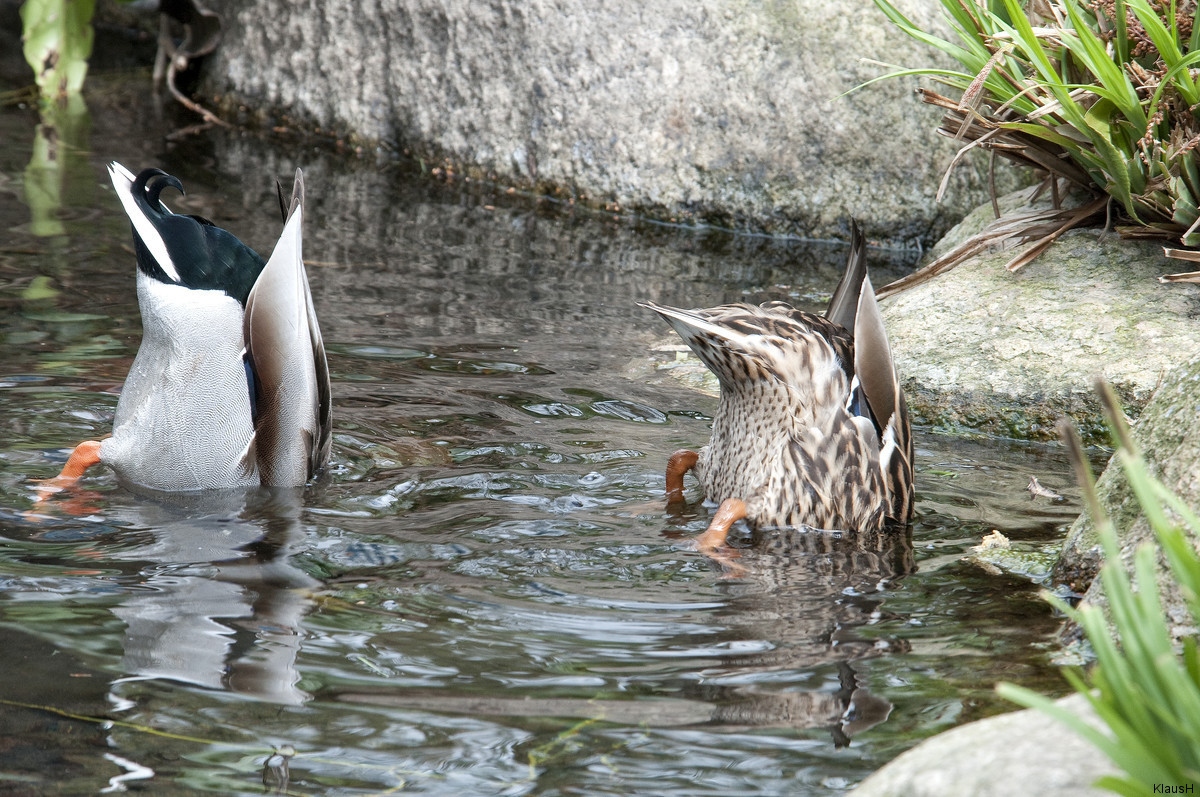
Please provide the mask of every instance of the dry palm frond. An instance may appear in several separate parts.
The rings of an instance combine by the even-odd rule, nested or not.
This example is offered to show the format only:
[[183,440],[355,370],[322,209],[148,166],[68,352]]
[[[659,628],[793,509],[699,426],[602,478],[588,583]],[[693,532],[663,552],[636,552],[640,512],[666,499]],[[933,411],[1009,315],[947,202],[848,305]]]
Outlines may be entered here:
[[1008,270],[1015,271],[1030,262],[1064,232],[1091,220],[1105,211],[1109,198],[1105,195],[1080,207],[1066,208],[1052,208],[1012,214],[996,219],[979,232],[933,261],[914,272],[877,290],[877,297],[881,299],[908,289],[950,270],[965,260],[993,248],[1000,248],[1035,241],[1037,242],[1005,265]]
[[[1200,271],[1194,271],[1169,274],[1160,276],[1159,281],[1165,283],[1181,282],[1200,283]],[[1200,251],[1175,249],[1164,247],[1164,253],[1167,257],[1194,262],[1200,262]]]
[[948,137],[969,142],[967,147],[977,144],[1021,164],[1067,180],[1074,185],[1092,191],[1096,190],[1093,181],[1087,173],[1070,160],[1067,151],[1062,147],[1018,129],[1006,126],[1006,120],[992,120],[977,112],[972,113],[962,107],[960,103],[931,90],[922,88],[916,90],[924,102],[946,110],[938,129],[939,133]]

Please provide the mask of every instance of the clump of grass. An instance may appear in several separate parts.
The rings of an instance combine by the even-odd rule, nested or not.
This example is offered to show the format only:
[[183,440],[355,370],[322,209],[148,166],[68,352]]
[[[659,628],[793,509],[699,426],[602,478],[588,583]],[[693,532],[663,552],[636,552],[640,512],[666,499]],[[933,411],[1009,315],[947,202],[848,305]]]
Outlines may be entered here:
[[[965,142],[963,151],[978,147],[1048,173],[1056,197],[1061,183],[1105,199],[1060,214],[1059,223],[1037,233],[1044,242],[1038,252],[1069,227],[1097,221],[1116,210],[1123,235],[1161,238],[1172,244],[1168,255],[1200,261],[1200,252],[1172,247],[1200,247],[1200,174],[1195,155],[1200,142],[1200,87],[1195,68],[1200,62],[1200,25],[1195,24],[1197,0],[1030,0],[1024,8],[1018,0],[940,0],[956,39],[952,42],[920,29],[888,0],[874,0],[887,17],[909,35],[949,55],[962,69],[900,69],[884,77],[931,75],[950,88],[957,99],[922,89],[923,99],[946,110],[939,131]],[[1013,271],[1032,257],[1010,263]]]
[[[1103,732],[1047,698],[1009,683],[998,686],[1001,695],[1025,706],[1036,707],[1057,718],[1102,750],[1125,774],[1104,777],[1096,784],[1123,795],[1162,793],[1163,786],[1200,787],[1200,657],[1195,636],[1185,637],[1177,650],[1157,586],[1157,551],[1155,545],[1144,543],[1134,554],[1132,580],[1124,565],[1112,521],[1101,507],[1090,468],[1074,428],[1066,421],[1060,427],[1069,448],[1088,508],[1100,535],[1107,559],[1100,572],[1109,614],[1096,606],[1070,607],[1054,597],[1049,598],[1082,627],[1097,659],[1088,674],[1070,668],[1063,672],[1075,690],[1085,696],[1110,733]],[[1200,517],[1150,473],[1134,442],[1114,393],[1106,383],[1098,386],[1117,448],[1113,461],[1119,463],[1149,523],[1194,624],[1200,623],[1200,559],[1195,546],[1200,539]]]

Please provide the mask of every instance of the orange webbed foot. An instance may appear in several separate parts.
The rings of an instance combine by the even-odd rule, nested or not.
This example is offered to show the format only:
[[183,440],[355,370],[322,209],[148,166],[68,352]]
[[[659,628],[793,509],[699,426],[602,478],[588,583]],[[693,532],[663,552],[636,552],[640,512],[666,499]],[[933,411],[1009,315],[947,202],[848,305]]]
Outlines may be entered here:
[[101,441],[84,441],[75,448],[59,475],[48,481],[48,483],[54,483],[60,486],[71,486],[85,473],[88,468],[100,463]]

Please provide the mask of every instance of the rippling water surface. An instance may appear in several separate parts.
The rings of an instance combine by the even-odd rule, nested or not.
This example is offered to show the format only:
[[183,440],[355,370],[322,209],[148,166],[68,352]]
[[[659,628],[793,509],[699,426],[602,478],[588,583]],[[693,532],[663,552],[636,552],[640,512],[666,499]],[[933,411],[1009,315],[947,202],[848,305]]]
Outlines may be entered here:
[[[696,503],[675,517],[662,510],[663,466],[671,450],[705,442],[715,402],[658,370],[668,328],[634,302],[646,299],[687,306],[779,298],[818,308],[836,281],[844,249],[650,226],[421,175],[419,167],[382,166],[284,140],[218,131],[167,141],[172,114],[159,121],[138,97],[143,83],[97,80],[91,118],[46,160],[30,109],[0,108],[0,396],[0,794],[89,794],[126,786],[159,794],[263,794],[265,780],[296,794],[821,794],[842,792],[925,736],[1007,708],[991,691],[997,679],[1061,690],[1048,661],[1056,622],[1027,577],[991,574],[961,559],[990,530],[1001,529],[1023,553],[1043,551],[1078,511],[1064,460],[1054,448],[957,440],[918,428],[918,506],[911,538],[850,548],[798,538],[772,552],[744,550],[736,579],[679,542],[704,528],[710,510]],[[336,431],[331,472],[306,490],[176,497],[135,495],[98,470],[80,488],[36,507],[33,480],[54,475],[75,442],[105,434],[140,335],[129,229],[103,171],[110,158],[135,169],[155,164],[179,176],[189,191],[173,208],[205,215],[266,251],[280,228],[273,181],[305,166],[308,190],[305,253],[333,376]],[[1031,474],[1069,500],[1035,503],[1024,490]],[[899,268],[879,258],[880,283]]]

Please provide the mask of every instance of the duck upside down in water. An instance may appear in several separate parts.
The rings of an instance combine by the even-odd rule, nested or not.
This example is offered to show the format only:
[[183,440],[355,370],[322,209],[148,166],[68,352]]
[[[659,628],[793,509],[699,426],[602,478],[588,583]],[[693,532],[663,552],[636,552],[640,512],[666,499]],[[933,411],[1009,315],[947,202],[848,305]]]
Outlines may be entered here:
[[667,321],[719,380],[720,398],[710,442],[698,452],[683,449],[671,455],[666,474],[668,503],[683,500],[683,475],[693,469],[709,499],[720,505],[707,531],[695,540],[702,551],[722,547],[731,526],[742,518],[754,529],[797,527],[854,532],[880,530],[889,522],[906,523],[912,518],[913,452],[909,415],[865,262],[865,239],[855,223],[848,265],[823,318],[776,301],[758,306],[739,304],[690,311],[643,302]]
[[110,438],[80,443],[52,485],[73,484],[91,464],[104,463],[125,482],[166,491],[254,486],[300,486],[328,460],[331,437],[330,383],[325,353],[302,259],[303,177],[298,169],[290,202],[279,192],[286,225],[267,262],[237,238],[202,217],[171,213],[159,198],[167,186],[184,193],[180,180],[157,169],[146,169],[136,177],[115,161],[109,167],[110,178],[132,226],[137,260],[137,291],[144,335],[120,396]]

